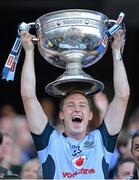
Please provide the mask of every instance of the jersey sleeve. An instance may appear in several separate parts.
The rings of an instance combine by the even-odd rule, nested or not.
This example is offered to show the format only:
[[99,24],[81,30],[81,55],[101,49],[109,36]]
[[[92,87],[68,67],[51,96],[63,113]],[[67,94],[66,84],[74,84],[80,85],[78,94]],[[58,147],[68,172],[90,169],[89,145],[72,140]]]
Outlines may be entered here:
[[113,152],[115,148],[116,142],[119,134],[118,132],[115,136],[114,134],[113,136],[108,133],[104,120],[102,123],[98,128],[99,132],[100,131],[102,138],[103,143],[104,147],[108,150],[107,151],[114,153]]
[[41,134],[39,135],[37,135],[31,132],[31,133],[34,143],[35,146],[37,151],[41,151],[41,150],[46,148],[48,144],[50,136],[52,133],[54,129],[48,122],[45,128]]

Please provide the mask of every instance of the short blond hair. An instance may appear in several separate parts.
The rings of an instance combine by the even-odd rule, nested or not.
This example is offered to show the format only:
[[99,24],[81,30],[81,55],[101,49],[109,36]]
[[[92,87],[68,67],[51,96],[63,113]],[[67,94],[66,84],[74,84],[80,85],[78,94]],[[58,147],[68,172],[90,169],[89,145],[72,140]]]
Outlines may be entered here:
[[75,89],[72,89],[66,93],[63,97],[61,97],[59,104],[60,110],[62,111],[64,103],[66,98],[74,94],[80,94],[84,96],[88,101],[88,104],[91,112],[93,110],[93,106],[92,99],[90,96],[86,95],[84,91],[79,90]]

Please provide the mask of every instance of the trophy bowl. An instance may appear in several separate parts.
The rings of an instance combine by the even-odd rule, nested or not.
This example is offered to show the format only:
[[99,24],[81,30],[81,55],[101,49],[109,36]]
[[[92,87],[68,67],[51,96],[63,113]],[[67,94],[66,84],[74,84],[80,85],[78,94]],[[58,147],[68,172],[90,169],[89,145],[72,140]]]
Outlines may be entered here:
[[69,9],[67,10],[61,10],[48,13],[40,17],[35,21],[35,25],[37,37],[39,39],[38,44],[38,48],[41,54],[46,61],[55,66],[65,69],[64,73],[54,81],[47,85],[45,89],[47,93],[53,96],[58,96],[65,95],[68,90],[73,89],[78,89],[84,91],[88,95],[94,94],[104,89],[103,83],[93,78],[82,70],[84,68],[92,65],[101,59],[105,53],[109,44],[107,43],[104,49],[101,53],[96,53],[96,50],[100,45],[108,29],[109,20],[108,17],[101,13],[96,11],[80,9]]

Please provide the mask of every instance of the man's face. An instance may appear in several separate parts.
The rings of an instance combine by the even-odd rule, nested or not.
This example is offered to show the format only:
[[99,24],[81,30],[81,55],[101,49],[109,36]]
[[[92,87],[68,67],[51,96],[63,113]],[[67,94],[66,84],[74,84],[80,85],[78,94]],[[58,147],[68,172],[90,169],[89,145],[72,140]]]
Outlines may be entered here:
[[21,178],[23,179],[27,179],[25,180],[30,179],[37,179],[37,175],[39,166],[39,163],[33,163],[35,164],[30,164],[25,167],[21,174]]
[[135,137],[133,141],[132,150],[131,152],[134,160],[136,164],[137,168],[139,168],[139,137]]
[[64,102],[63,109],[60,113],[59,115],[60,119],[64,120],[65,130],[65,132],[68,136],[73,137],[77,139],[81,139],[85,136],[87,129],[88,121],[91,120],[92,120],[93,114],[92,116],[92,112],[90,112],[89,103],[88,105],[88,100],[81,94],[76,93],[76,94],[71,95],[66,98]]
[[133,176],[134,166],[135,163],[133,162],[126,162],[122,164],[119,166],[118,173],[117,171],[118,177],[116,178],[120,179],[124,179],[123,180]]
[[0,160],[4,160],[2,159],[8,158],[8,159],[12,157],[14,145],[13,147],[13,142],[11,138],[12,137],[10,137],[6,135],[3,136],[3,141],[1,145],[0,146]]

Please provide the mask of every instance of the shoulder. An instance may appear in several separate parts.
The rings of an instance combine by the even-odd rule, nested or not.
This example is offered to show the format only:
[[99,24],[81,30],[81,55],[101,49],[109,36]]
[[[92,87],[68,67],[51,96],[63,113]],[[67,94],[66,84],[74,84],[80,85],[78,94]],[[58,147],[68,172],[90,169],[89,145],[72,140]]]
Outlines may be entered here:
[[137,169],[135,168],[132,179],[139,179],[137,172]]

